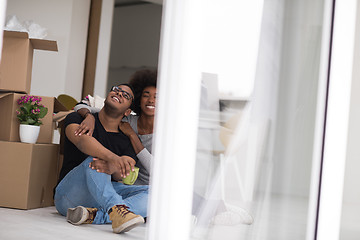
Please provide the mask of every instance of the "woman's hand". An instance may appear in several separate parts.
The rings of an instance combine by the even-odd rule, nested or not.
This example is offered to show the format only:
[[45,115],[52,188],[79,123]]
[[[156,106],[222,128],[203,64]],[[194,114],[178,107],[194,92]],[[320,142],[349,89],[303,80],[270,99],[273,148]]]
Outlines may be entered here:
[[128,176],[130,172],[130,171],[134,171],[134,167],[136,163],[134,159],[128,156],[120,156],[114,161],[107,161],[97,158],[94,157],[92,162],[90,162],[89,167],[98,172],[105,173],[111,175],[120,176],[117,178],[122,178]]
[[130,137],[130,136],[135,134],[136,136],[136,134],[133,129],[128,122],[120,122],[119,127],[122,132],[127,136]]
[[78,128],[78,129],[75,130],[75,135],[77,136],[81,136],[79,135],[85,134],[89,136],[92,136],[95,126],[95,118],[91,113],[87,114],[85,118],[81,123]]

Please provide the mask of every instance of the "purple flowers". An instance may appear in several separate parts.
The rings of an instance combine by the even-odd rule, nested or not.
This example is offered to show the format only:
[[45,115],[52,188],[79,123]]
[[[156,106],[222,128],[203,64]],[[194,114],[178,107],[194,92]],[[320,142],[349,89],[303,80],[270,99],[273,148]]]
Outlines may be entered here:
[[42,101],[42,98],[37,96],[27,95],[24,96],[22,96],[17,100],[17,104],[21,106],[20,107],[16,112],[17,117],[19,120],[21,124],[36,125],[38,126],[42,124],[41,120],[40,119],[44,117],[47,113],[48,109],[42,104],[39,103]]
[[24,103],[28,103],[31,102],[29,103],[39,104],[42,99],[41,97],[29,95],[24,95],[26,96],[22,96],[17,100],[17,104],[20,105]]
[[40,109],[39,108],[35,108],[31,110],[31,113],[36,114],[40,114]]

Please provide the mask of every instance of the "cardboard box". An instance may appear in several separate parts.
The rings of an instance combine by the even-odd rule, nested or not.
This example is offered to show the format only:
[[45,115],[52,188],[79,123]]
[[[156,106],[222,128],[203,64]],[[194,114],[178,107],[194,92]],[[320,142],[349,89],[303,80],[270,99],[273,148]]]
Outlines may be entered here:
[[60,137],[60,155],[64,154],[63,153],[64,147],[63,147],[65,139],[65,132],[64,125],[66,116],[70,113],[75,112],[72,110],[68,110],[70,111],[60,111],[56,114],[54,114],[53,121],[56,122],[57,126],[58,131],[59,129]]
[[53,51],[58,51],[56,41],[45,40],[39,39],[30,39],[27,32],[4,31],[4,38],[3,43],[2,56],[0,66],[0,90],[7,91],[21,92],[28,93],[30,92],[32,68],[33,54],[33,49]]
[[68,110],[70,111],[60,111],[56,114],[54,115],[53,119],[54,121],[57,125],[57,129],[58,129],[60,134],[59,151],[58,173],[59,176],[62,167],[64,155],[64,151],[65,133],[64,125],[65,123],[65,119],[68,114],[75,111],[71,110]]
[[58,177],[58,160],[59,146],[56,144],[32,144],[0,141],[0,150],[1,154],[0,163],[1,168],[0,169],[0,206],[5,207],[23,209],[30,209],[50,206],[54,205],[53,200],[53,190],[56,185]]
[[[20,107],[17,103],[18,98],[26,94],[12,93],[0,93],[0,108],[2,112],[0,115],[0,140],[5,141],[20,142],[19,131],[19,127],[20,123],[16,116],[16,110]],[[40,128],[40,133],[38,138],[37,143],[52,143],[54,127],[53,116],[53,112],[63,111],[67,109],[53,97],[45,97],[41,96],[42,98],[41,104],[42,104],[48,108],[48,112],[46,116],[42,119],[41,119],[43,123]]]

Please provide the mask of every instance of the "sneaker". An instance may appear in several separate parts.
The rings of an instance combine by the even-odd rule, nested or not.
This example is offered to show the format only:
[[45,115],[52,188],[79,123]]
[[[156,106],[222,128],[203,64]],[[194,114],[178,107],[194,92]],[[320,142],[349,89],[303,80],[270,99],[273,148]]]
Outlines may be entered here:
[[109,217],[112,222],[112,226],[114,234],[115,233],[120,233],[128,231],[137,226],[144,223],[144,220],[142,216],[134,214],[133,212],[129,211],[127,206],[123,205],[116,205],[111,208],[108,213],[109,213]]
[[197,217],[195,215],[191,215],[191,225],[194,226],[197,224]]
[[223,225],[230,226],[240,224],[244,224],[251,225],[253,222],[253,217],[244,209],[232,206],[227,206],[227,211],[220,213],[213,218],[212,220],[212,224],[217,225]]
[[97,208],[86,208],[82,206],[79,206],[75,208],[70,208],[67,210],[67,214],[66,217],[67,221],[75,225],[86,224],[91,224],[94,220],[97,212]]

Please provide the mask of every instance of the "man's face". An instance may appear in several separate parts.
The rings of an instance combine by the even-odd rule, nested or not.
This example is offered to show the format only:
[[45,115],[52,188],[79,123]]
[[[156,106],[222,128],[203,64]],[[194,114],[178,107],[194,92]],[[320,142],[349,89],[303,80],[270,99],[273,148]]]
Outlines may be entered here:
[[133,98],[133,93],[131,89],[128,86],[124,85],[118,85],[120,86],[116,86],[112,87],[104,103],[113,109],[115,109],[121,111],[121,113],[125,113],[125,111],[129,109],[132,103],[134,96]]

